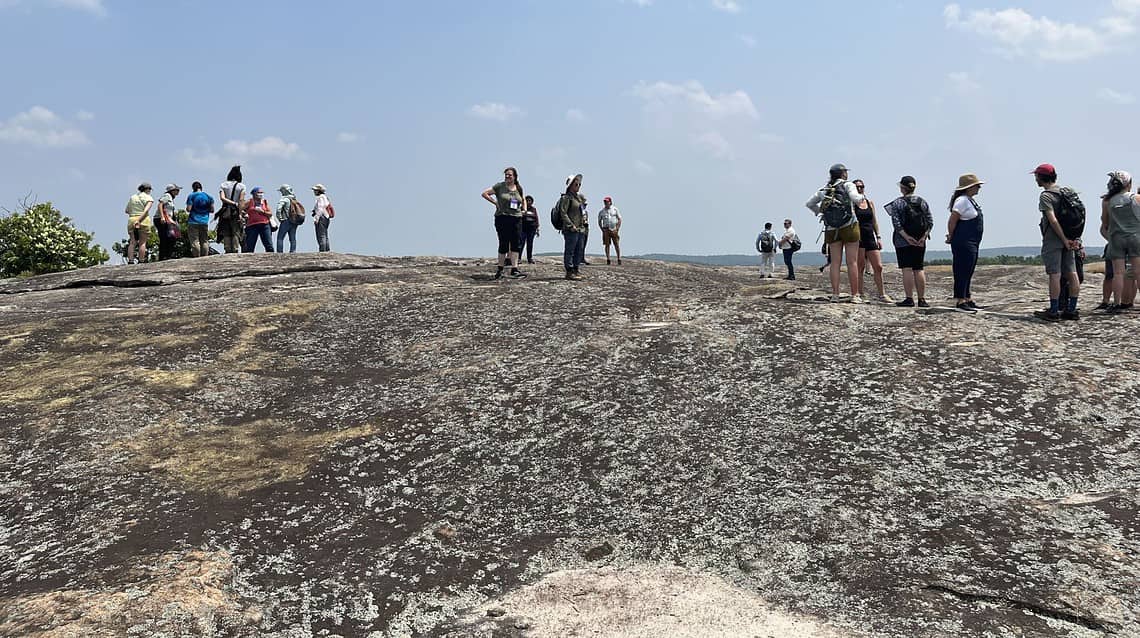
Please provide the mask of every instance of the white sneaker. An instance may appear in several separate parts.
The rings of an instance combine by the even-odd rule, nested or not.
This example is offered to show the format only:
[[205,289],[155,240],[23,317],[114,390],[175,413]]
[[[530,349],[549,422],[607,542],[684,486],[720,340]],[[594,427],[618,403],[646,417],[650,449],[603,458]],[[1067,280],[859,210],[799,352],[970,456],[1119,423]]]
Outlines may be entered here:
[[853,296],[852,295],[850,302],[854,304],[863,304],[867,303],[861,296],[857,295]]
[[832,303],[838,303],[841,301],[841,297],[838,295],[831,295],[829,298],[829,302]]
[[885,294],[880,297],[881,301],[885,303],[895,303],[895,299],[893,298],[888,294]]

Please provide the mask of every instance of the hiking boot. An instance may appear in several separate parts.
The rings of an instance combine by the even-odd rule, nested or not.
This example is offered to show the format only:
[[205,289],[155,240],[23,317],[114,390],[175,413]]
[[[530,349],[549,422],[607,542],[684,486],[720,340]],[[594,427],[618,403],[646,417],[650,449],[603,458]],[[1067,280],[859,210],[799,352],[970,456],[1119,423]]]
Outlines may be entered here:
[[617,261],[617,265],[622,265],[622,261],[621,258],[618,258]]
[[1079,321],[1080,318],[1080,314],[1079,310],[1067,311],[1067,310],[1061,313],[1061,318],[1064,320],[1075,321]]
[[528,276],[516,268],[515,268],[510,271],[509,277],[513,279],[520,279],[525,278]]
[[894,303],[898,307],[915,307],[915,303],[912,298],[908,297],[901,301]]
[[1033,316],[1039,319],[1050,322],[1057,322],[1061,321],[1061,313],[1056,311],[1048,310],[1041,310],[1033,312]]
[[502,279],[503,275],[503,268],[499,268],[496,272],[494,276],[494,280],[498,280]]
[[571,270],[567,270],[565,275],[565,279],[570,280],[577,281],[581,277]]
[[607,265],[612,265],[611,260],[608,258],[607,257],[606,264]]
[[923,298],[920,298],[917,305],[921,308],[930,308],[930,304]]

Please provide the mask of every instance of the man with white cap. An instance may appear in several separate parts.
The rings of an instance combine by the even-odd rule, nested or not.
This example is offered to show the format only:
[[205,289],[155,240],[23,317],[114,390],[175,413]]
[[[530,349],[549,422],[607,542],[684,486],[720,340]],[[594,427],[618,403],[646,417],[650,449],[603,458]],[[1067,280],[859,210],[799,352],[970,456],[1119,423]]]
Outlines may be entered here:
[[611,197],[607,196],[603,199],[604,207],[599,211],[598,224],[601,231],[607,265],[611,265],[610,248],[611,242],[616,253],[617,264],[622,265],[619,233],[622,223],[622,217],[617,207],[613,206]]
[[174,199],[179,195],[181,187],[173,183],[166,186],[163,194],[158,203],[158,207],[154,216],[154,223],[159,235],[159,261],[172,259],[176,242],[180,237],[180,229],[175,217],[175,207]]
[[328,230],[331,219],[335,216],[335,211],[326,193],[326,187],[322,184],[318,183],[311,188],[316,198],[312,213],[315,223],[315,230],[319,252],[327,252],[331,250],[329,242]]
[[586,202],[584,197],[580,193],[582,174],[568,176],[566,183],[566,188],[557,205],[561,223],[561,231],[564,237],[564,251],[563,260],[567,280],[577,280],[581,279],[579,271],[585,239],[586,214],[585,210]]

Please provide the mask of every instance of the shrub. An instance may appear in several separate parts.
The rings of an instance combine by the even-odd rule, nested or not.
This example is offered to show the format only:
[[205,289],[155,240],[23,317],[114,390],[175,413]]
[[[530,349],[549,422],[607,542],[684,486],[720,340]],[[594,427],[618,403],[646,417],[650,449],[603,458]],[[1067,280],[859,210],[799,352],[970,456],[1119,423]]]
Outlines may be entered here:
[[0,277],[26,276],[77,269],[97,265],[107,261],[108,255],[102,247],[92,243],[94,235],[75,228],[71,219],[66,217],[49,202],[28,205],[21,204],[20,209],[0,218]]

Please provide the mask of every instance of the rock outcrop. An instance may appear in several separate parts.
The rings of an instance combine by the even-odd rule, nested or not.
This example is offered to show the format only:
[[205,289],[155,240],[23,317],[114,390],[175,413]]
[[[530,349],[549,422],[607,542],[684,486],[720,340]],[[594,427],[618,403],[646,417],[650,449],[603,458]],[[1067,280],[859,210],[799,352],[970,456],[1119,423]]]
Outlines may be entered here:
[[[1140,441],[1137,407],[1139,314],[1046,325],[1027,318],[1043,301],[1043,273],[1019,267],[982,268],[973,288],[992,312],[974,315],[814,302],[825,283],[813,271],[798,282],[758,278],[753,270],[628,261],[622,267],[589,266],[582,282],[566,282],[555,264],[535,266],[527,280],[493,282],[487,261],[436,258],[390,259],[328,255],[234,255],[139,266],[112,266],[0,284],[0,636],[565,636],[755,635],[914,638],[977,636],[1140,636]],[[932,300],[948,295],[949,273],[931,269]],[[1099,293],[1100,276],[1092,275],[1083,305]]]

